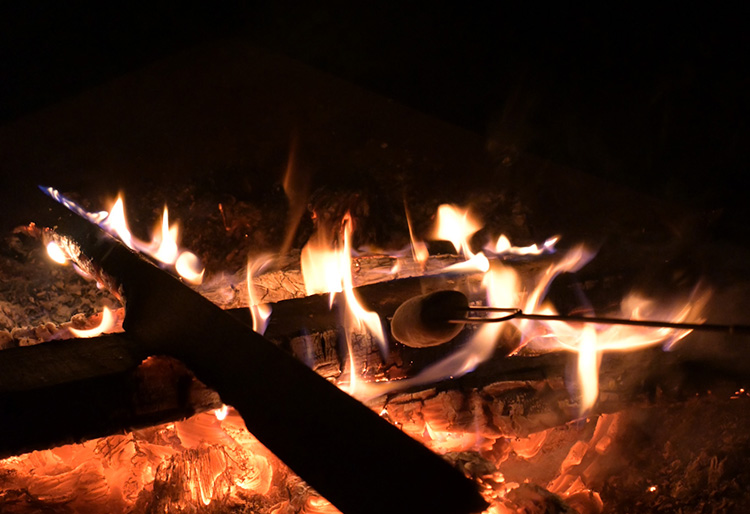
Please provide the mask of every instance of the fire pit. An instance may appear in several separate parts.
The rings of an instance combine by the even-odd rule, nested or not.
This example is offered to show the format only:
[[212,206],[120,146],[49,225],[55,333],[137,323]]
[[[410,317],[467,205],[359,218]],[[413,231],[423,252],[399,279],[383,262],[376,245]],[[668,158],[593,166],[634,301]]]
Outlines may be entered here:
[[[172,225],[152,210],[165,202],[184,228],[183,246],[199,257],[207,271],[192,274],[193,289],[273,342],[278,348],[367,405],[372,412],[437,453],[471,479],[490,504],[487,512],[618,512],[742,510],[748,501],[742,487],[747,457],[744,339],[652,330],[610,331],[606,327],[520,321],[478,329],[466,328],[450,341],[429,348],[410,348],[389,335],[389,318],[404,301],[433,290],[458,289],[472,302],[542,312],[544,299],[564,314],[618,316],[726,324],[748,322],[732,310],[747,298],[742,266],[706,274],[700,265],[717,257],[718,249],[674,235],[697,219],[572,173],[538,172],[544,166],[525,156],[513,165],[512,174],[534,169],[546,202],[514,196],[503,187],[476,189],[476,176],[490,168],[499,184],[506,169],[472,161],[473,178],[465,184],[453,176],[430,182],[422,180],[437,169],[442,141],[457,141],[446,167],[458,169],[482,149],[468,135],[445,128],[426,145],[353,134],[345,160],[361,169],[385,168],[383,174],[325,187],[304,181],[304,164],[329,151],[297,152],[277,185],[243,197],[224,184],[189,177],[165,187],[130,186],[139,193],[125,198],[136,212],[128,215],[135,238],[146,239],[147,225],[159,223],[162,243]],[[251,425],[200,380],[201,372],[172,359],[132,350],[120,332],[127,312],[116,297],[48,259],[36,228],[7,235],[4,248],[3,347],[5,420],[14,419],[3,438],[2,503],[7,511],[234,512],[335,512],[335,508],[303,482],[243,426]],[[113,326],[88,339],[71,341],[72,329],[88,331],[99,325],[105,305],[111,310]],[[92,213],[106,207],[89,191],[66,188]],[[395,498],[411,484],[405,478],[371,494]],[[404,118],[422,129],[431,124],[396,108],[382,123]],[[36,373],[50,362],[65,363],[54,375]],[[377,441],[361,440],[363,453],[377,454]],[[325,451],[331,460],[342,458],[334,441]],[[638,301],[627,292],[640,283],[645,294]],[[694,262],[679,262],[689,242]],[[376,465],[374,456],[362,460],[362,469]],[[416,150],[435,159],[413,161]],[[602,192],[591,199],[583,193],[587,188]],[[419,173],[392,170],[420,166]],[[614,228],[630,227],[612,238]]]
[[[743,421],[737,405],[749,397],[736,381],[744,376],[729,377],[679,351],[680,342],[690,331],[649,327],[625,327],[557,321],[515,320],[457,332],[430,348],[406,348],[383,331],[384,321],[401,305],[421,292],[448,288],[461,290],[474,302],[485,300],[495,306],[521,306],[528,312],[548,312],[541,302],[571,294],[578,281],[555,291],[556,275],[579,271],[593,256],[581,246],[563,248],[555,236],[539,244],[516,247],[503,235],[481,251],[473,251],[470,239],[482,227],[469,211],[446,205],[439,209],[432,243],[411,232],[411,244],[401,252],[364,253],[352,258],[353,216],[317,215],[316,230],[300,254],[298,265],[288,259],[252,259],[239,276],[218,275],[203,282],[200,269],[186,272],[188,282],[224,308],[242,306],[236,315],[251,316],[252,326],[350,394],[367,402],[371,409],[418,441],[442,455],[478,483],[493,512],[556,508],[601,513],[605,508],[606,493],[634,495],[632,479],[615,485],[632,461],[631,434],[649,426],[653,410],[666,409],[676,419],[667,421],[679,438],[686,430],[676,420],[706,408],[717,413],[720,431]],[[17,386],[22,380],[8,379],[5,396],[20,414],[10,430],[42,423],[17,407],[19,397],[50,415],[33,393],[44,388],[65,406],[67,394],[82,394],[95,383],[102,388],[107,411],[84,412],[80,423],[53,425],[59,441],[27,430],[8,446],[8,453],[140,426],[149,428],[6,459],[8,505],[24,508],[73,506],[78,510],[114,504],[124,512],[198,508],[221,511],[249,503],[264,512],[336,510],[303,485],[286,467],[245,429],[240,418],[177,362],[151,357],[139,365],[140,355],[167,352],[197,364],[183,349],[134,351],[122,336],[99,336],[97,332],[119,332],[123,309],[115,310],[107,328],[105,316],[97,316],[99,330],[47,323],[37,331],[15,331],[6,336],[8,346],[51,340],[5,365],[9,371],[33,358],[43,375],[32,385]],[[685,483],[660,482],[649,473],[638,482],[649,499],[665,488],[685,502],[710,501],[694,489],[704,477],[733,494],[724,466],[736,465],[715,455],[689,455],[688,469],[700,476]],[[81,273],[97,279],[133,309],[127,292],[100,272],[97,261],[82,260],[64,223],[61,235],[32,227],[17,237],[37,236],[52,259],[72,259]],[[162,259],[170,226],[165,214],[153,244],[140,243],[121,223],[126,218],[119,203],[107,214],[89,214],[69,203],[88,219],[83,224],[99,223],[130,246],[149,253],[164,264],[176,263],[183,251],[174,244],[174,257]],[[650,317],[673,322],[698,321],[710,294],[700,287],[672,305],[663,300]],[[77,362],[84,347],[87,362],[113,356],[123,361],[118,368],[74,370],[49,379],[44,363],[52,359]],[[655,302],[630,298],[623,301],[627,317],[641,318],[640,310]],[[453,255],[428,255],[440,237],[453,247]],[[150,341],[176,337],[146,321]],[[166,426],[153,423],[179,418],[191,411],[210,411]],[[110,390],[120,391],[134,376],[139,381],[123,395],[107,397]],[[664,438],[666,460],[676,440],[657,431],[655,437]],[[70,336],[96,338],[79,344],[53,341]],[[124,403],[130,407],[129,417],[117,416]],[[169,295],[180,306],[180,288]],[[81,495],[78,483],[94,483]],[[271,284],[298,284],[301,289],[278,287]],[[323,446],[335,455],[336,441]],[[117,264],[114,269],[130,270],[131,264]],[[226,224],[226,210],[216,205]]]

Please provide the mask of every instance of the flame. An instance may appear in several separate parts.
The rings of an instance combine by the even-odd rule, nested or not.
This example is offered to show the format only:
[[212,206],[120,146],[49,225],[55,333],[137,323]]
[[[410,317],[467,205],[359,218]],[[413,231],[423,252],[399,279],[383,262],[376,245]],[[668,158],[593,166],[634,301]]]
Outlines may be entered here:
[[[435,363],[415,377],[387,382],[357,384],[357,369],[352,348],[356,332],[368,332],[386,349],[379,317],[363,308],[353,289],[351,236],[353,229],[352,217],[347,214],[339,226],[321,226],[302,251],[302,272],[308,294],[331,293],[331,302],[340,292],[345,308],[342,323],[349,351],[349,392],[362,399],[467,374],[494,355],[499,341],[515,343],[514,353],[525,349],[575,352],[578,363],[576,379],[582,414],[592,410],[598,397],[598,367],[604,351],[623,351],[658,344],[669,348],[688,334],[688,330],[515,319],[504,323],[482,325],[452,354]],[[147,443],[131,444],[128,451],[121,451],[120,460],[138,462],[141,483],[151,483],[170,466],[185,479],[179,483],[187,488],[193,501],[208,505],[233,490],[265,495],[270,489],[273,475],[268,456],[238,451],[247,449],[241,420],[236,412],[226,406],[172,427],[170,437],[161,434]],[[502,255],[537,255],[554,252],[558,237],[550,238],[540,246],[514,247],[506,236],[500,236],[495,244],[474,255],[467,241],[480,227],[468,212],[446,204],[439,210],[436,237],[451,241],[467,260],[445,272],[464,271],[486,273],[482,282],[487,305],[522,309],[525,313],[556,313],[545,300],[550,286],[561,273],[579,271],[594,255],[582,245],[572,249],[533,277],[523,277],[496,257]],[[395,421],[403,431],[439,451],[482,451],[495,457],[501,453],[496,441],[511,447],[518,457],[532,459],[541,451],[552,428],[506,444],[495,427],[481,429],[486,413],[481,406],[471,414],[448,419],[430,415],[429,398],[407,423]],[[561,466],[561,475],[546,487],[575,506],[579,503],[601,507],[601,500],[580,478],[595,454],[605,454],[615,435],[612,420],[602,415],[590,442],[573,445]],[[685,301],[658,307],[653,301],[633,293],[621,302],[621,313],[612,317],[674,321],[694,321],[708,298],[708,292],[698,289]],[[28,459],[23,470],[56,470],[67,465],[88,472],[92,464],[76,452],[57,451]],[[166,209],[150,247],[159,256],[177,261],[189,252],[178,253],[177,227],[169,225]],[[248,292],[255,330],[262,331],[264,308],[252,287],[253,279],[271,259],[248,262],[247,275]],[[105,464],[96,481],[98,489],[120,491],[126,475]],[[125,222],[123,203],[99,217],[122,224],[112,231],[137,245]],[[303,512],[336,511],[325,500],[311,496],[302,507]],[[414,260],[427,259],[424,243],[415,239],[407,213]],[[394,404],[390,412],[384,405],[379,414],[389,420],[401,408],[404,413],[411,407]],[[142,464],[143,454],[160,455],[160,463]],[[177,459],[185,449],[193,453],[189,464],[179,463]],[[504,504],[495,502],[487,512],[506,512]],[[286,500],[279,505],[273,512],[284,512],[292,506]],[[161,446],[172,439],[180,441],[178,447]],[[492,499],[501,501],[497,488]],[[208,440],[225,444],[212,446]],[[747,393],[741,388],[734,396]],[[67,502],[67,497],[54,497]]]
[[429,257],[429,252],[427,246],[424,242],[417,239],[414,234],[411,218],[405,202],[405,212],[410,239],[413,260],[424,266]]
[[114,328],[116,323],[115,317],[110,309],[105,306],[102,312],[101,321],[98,326],[91,329],[84,330],[72,328],[68,329],[78,338],[89,338],[98,336]]
[[133,238],[128,226],[125,214],[124,201],[122,197],[119,194],[115,203],[108,214],[100,224],[106,230],[114,234],[119,238],[129,247],[135,249],[133,241]]
[[307,209],[307,199],[309,195],[310,181],[311,177],[308,173],[304,173],[299,167],[295,165],[296,159],[297,139],[294,135],[290,145],[290,149],[282,185],[287,198],[289,207],[285,237],[280,252],[283,256],[291,249],[299,224]]
[[590,410],[596,401],[598,394],[598,380],[599,354],[597,350],[597,336],[595,328],[591,325],[586,324],[581,332],[581,341],[578,350],[578,378],[581,388],[581,405],[580,409],[582,414]]
[[323,293],[331,293],[342,292],[342,277],[344,272],[341,268],[342,259],[339,258],[339,253],[333,231],[325,227],[319,227],[302,249],[300,266],[307,295]]
[[272,310],[271,306],[260,302],[255,291],[254,282],[253,277],[262,271],[273,262],[273,258],[269,256],[265,255],[253,261],[248,260],[246,275],[246,279],[249,301],[249,307],[251,314],[253,325],[253,330],[261,334],[265,332]]
[[55,262],[59,264],[66,264],[68,260],[68,256],[66,254],[59,245],[52,241],[46,245],[46,250],[49,257]]
[[379,345],[384,355],[387,351],[386,340],[381,321],[378,315],[365,309],[354,291],[351,261],[352,257],[351,238],[353,227],[351,215],[346,213],[337,232],[321,223],[316,231],[301,252],[301,270],[307,293],[312,294],[330,292],[330,306],[332,306],[336,293],[343,293],[345,308],[343,326],[348,348],[350,379],[347,391],[352,395],[356,387],[354,353],[352,349],[353,333],[368,333]]
[[351,317],[351,323],[357,330],[361,331],[366,329],[378,343],[385,352],[385,337],[382,325],[379,317],[376,313],[368,311],[362,306],[359,299],[354,291],[351,267],[351,244],[352,222],[351,217],[347,214],[344,220],[344,251],[339,254],[342,273],[342,284],[347,306]]
[[462,253],[470,259],[473,255],[469,245],[469,240],[472,235],[482,228],[481,223],[472,216],[468,209],[463,210],[456,206],[448,204],[444,204],[439,206],[437,214],[436,228],[434,234],[435,239],[450,241],[454,246],[457,252]]
[[540,246],[534,244],[523,247],[514,247],[507,236],[501,234],[498,238],[494,246],[490,244],[485,246],[485,250],[496,255],[518,255],[516,256],[540,255],[547,252],[553,252],[556,244],[559,240],[559,236],[555,236],[548,239]]
[[165,205],[163,213],[161,226],[156,227],[152,242],[159,245],[153,253],[154,258],[166,264],[171,264],[176,262],[179,256],[179,251],[177,241],[179,230],[177,224],[169,226],[168,210]]
[[477,272],[485,273],[489,271],[490,267],[490,262],[483,252],[480,252],[463,262],[456,263],[445,268],[443,272],[464,272],[468,273]]
[[179,256],[174,264],[175,265],[175,269],[180,276],[188,282],[194,285],[198,285],[202,283],[205,270],[201,265],[199,258],[189,251],[184,251]]
[[[364,384],[356,397],[364,401],[393,392],[459,376],[470,372],[493,355],[498,341],[502,339],[504,330],[514,327],[521,335],[512,353],[517,353],[528,346],[545,351],[572,351],[578,354],[577,390],[581,392],[581,408],[583,412],[592,408],[598,396],[598,370],[602,352],[633,350],[658,344],[668,349],[688,334],[690,330],[616,325],[601,325],[553,320],[545,321],[513,319],[503,323],[482,324],[466,344],[441,360],[427,367],[417,376],[392,382]],[[536,276],[525,281],[511,268],[496,260],[487,262],[491,264],[483,280],[489,306],[521,309],[524,313],[556,314],[553,308],[545,303],[546,294],[554,279],[562,273],[578,271],[593,258],[593,253],[581,245],[572,249]],[[710,292],[697,288],[687,300],[655,310],[653,303],[636,295],[630,295],[623,300],[621,317],[628,319],[657,319],[673,322],[680,322],[695,319],[708,300]],[[484,256],[480,252],[473,257]]]
[[[197,256],[190,252],[180,250],[178,243],[179,237],[179,228],[177,224],[169,225],[168,209],[165,205],[161,221],[155,227],[150,241],[144,241],[137,238],[133,235],[128,225],[123,197],[119,195],[109,211],[89,212],[65,197],[53,188],[42,188],[42,190],[69,209],[83,217],[97,224],[111,234],[119,238],[125,245],[134,250],[143,253],[166,265],[174,266],[176,271],[183,279],[192,284],[198,285],[202,282],[204,271]],[[48,252],[53,259],[60,256],[55,249],[50,249],[48,244]]]

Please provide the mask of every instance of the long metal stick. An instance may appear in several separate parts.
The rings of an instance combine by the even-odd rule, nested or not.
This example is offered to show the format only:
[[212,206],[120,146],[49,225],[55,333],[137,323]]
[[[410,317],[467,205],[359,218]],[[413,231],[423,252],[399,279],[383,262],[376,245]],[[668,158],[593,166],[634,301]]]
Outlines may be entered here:
[[736,334],[750,334],[750,325],[732,325],[706,324],[643,320],[633,320],[602,317],[592,317],[561,315],[537,314],[528,314],[517,308],[483,307],[470,307],[466,312],[490,312],[509,313],[504,316],[494,318],[470,317],[449,320],[449,322],[458,324],[469,323],[494,323],[508,321],[514,319],[522,319],[546,321],[555,321],[637,326],[674,329],[719,332],[731,335]]

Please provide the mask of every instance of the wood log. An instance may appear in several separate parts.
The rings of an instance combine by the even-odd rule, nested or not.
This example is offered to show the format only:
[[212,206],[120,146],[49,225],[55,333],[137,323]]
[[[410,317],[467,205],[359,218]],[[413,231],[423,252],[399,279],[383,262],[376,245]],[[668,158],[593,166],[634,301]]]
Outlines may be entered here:
[[[626,408],[681,404],[702,395],[712,395],[725,398],[736,397],[750,378],[750,370],[729,369],[717,360],[694,360],[687,351],[664,352],[659,348],[648,348],[626,353],[615,352],[603,354],[599,376],[599,397],[594,407],[588,412],[581,412],[579,393],[573,380],[565,378],[575,375],[577,355],[565,352],[556,352],[533,356],[518,356],[495,359],[482,365],[474,372],[457,379],[445,380],[428,388],[402,391],[369,402],[372,408],[379,410],[391,421],[415,438],[436,449],[455,451],[478,450],[488,454],[498,450],[495,443],[505,438],[525,437],[581,418],[622,411]],[[446,439],[452,440],[456,445],[446,447]]]

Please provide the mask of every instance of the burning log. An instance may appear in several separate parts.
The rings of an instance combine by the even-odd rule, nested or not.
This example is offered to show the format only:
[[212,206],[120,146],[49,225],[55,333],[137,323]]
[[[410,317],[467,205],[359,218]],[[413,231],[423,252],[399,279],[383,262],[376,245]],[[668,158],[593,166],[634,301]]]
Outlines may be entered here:
[[[286,356],[267,341],[188,288],[111,239],[98,229],[55,204],[53,225],[69,239],[64,242],[73,246],[68,253],[86,261],[86,268],[101,270],[97,275],[110,277],[107,285],[127,302],[127,316],[124,326],[126,332],[138,342],[136,352],[142,355],[169,354],[185,362],[199,378],[219,392],[224,400],[239,410],[252,432],[293,469],[338,507],[349,512],[379,512],[396,508],[405,512],[425,509],[435,512],[475,512],[484,508],[485,503],[472,484],[442,460],[383,421],[373,412],[315,374],[297,361]],[[399,499],[368,494],[378,483],[385,487],[384,479],[411,485],[408,489],[397,488]],[[340,457],[333,460],[326,454],[332,446],[340,449]],[[378,443],[363,446],[358,443],[362,438]],[[207,346],[205,340],[218,340],[222,344]],[[364,469],[359,463],[368,462]]]

